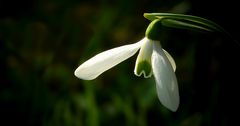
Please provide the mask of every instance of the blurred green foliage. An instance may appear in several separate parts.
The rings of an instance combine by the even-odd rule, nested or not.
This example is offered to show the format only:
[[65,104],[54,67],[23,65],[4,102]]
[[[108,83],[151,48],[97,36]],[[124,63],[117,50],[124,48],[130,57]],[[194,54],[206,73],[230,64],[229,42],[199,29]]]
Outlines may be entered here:
[[[219,42],[209,35],[183,30],[175,30],[168,28],[163,29],[164,32],[160,34],[163,40],[162,44],[165,49],[169,51],[176,61],[177,67],[176,73],[179,83],[179,87],[181,100],[179,109],[176,113],[172,113],[161,105],[156,95],[154,78],[146,79],[136,77],[133,73],[136,56],[135,56],[106,72],[95,80],[89,81],[80,80],[73,75],[74,70],[87,59],[100,52],[108,49],[126,44],[133,43],[143,38],[149,21],[142,16],[144,12],[164,12],[187,13],[191,12],[192,6],[190,1],[180,0],[173,1],[169,0],[154,0],[150,1],[144,0],[140,2],[136,0],[108,1],[104,0],[98,1],[56,0],[36,0],[34,1],[28,1],[19,2],[20,6],[14,5],[12,9],[16,11],[0,19],[0,32],[1,80],[1,86],[0,93],[2,121],[0,123],[9,125],[42,126],[137,126],[159,125],[180,126],[193,126],[217,124],[224,125],[228,123],[228,117],[218,115],[219,110],[217,106],[219,102],[220,92],[220,80],[214,78],[219,69],[220,65],[219,60],[215,57],[211,55],[213,49],[218,47]],[[211,44],[204,42],[208,39],[214,42]],[[203,81],[207,82],[201,86]],[[209,97],[204,100],[205,96]],[[212,86],[207,87],[208,84]]]

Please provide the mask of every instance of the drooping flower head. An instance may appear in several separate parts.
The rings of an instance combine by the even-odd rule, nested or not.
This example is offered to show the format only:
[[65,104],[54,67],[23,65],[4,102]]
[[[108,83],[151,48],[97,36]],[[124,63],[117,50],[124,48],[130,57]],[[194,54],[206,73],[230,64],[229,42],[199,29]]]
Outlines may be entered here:
[[76,69],[74,73],[76,77],[86,80],[90,80],[94,79],[104,72],[113,67],[132,56],[140,50],[135,64],[134,74],[138,76],[142,76],[148,78],[153,75],[155,79],[157,92],[158,97],[160,101],[164,106],[172,111],[176,111],[179,105],[179,94],[177,81],[175,73],[176,67],[175,61],[169,53],[162,48],[160,42],[158,33],[161,31],[161,26],[166,26],[176,28],[188,29],[200,31],[205,31],[209,32],[218,31],[223,31],[223,29],[214,23],[208,20],[194,16],[186,15],[175,14],[163,13],[154,13],[150,14],[143,14],[147,19],[152,20],[148,27],[144,38],[138,42],[131,44],[118,47],[105,51],[96,55],[82,64]]

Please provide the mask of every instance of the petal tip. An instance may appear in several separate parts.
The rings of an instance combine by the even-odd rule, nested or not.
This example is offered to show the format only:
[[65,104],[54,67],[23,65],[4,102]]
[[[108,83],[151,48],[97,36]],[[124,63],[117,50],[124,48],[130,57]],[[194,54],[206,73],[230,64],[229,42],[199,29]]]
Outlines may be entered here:
[[170,110],[174,112],[176,112],[179,106],[179,102],[175,104],[170,106],[164,106],[166,107]]
[[91,76],[91,74],[87,73],[86,69],[84,73],[84,68],[83,70],[82,66],[79,66],[74,72],[74,74],[77,78],[85,80],[92,80],[96,78],[98,76]]
[[159,99],[160,101],[163,106],[170,110],[174,112],[176,112],[179,106],[179,102],[180,104],[179,100],[179,96],[176,97],[172,99],[168,99],[164,98],[165,99],[160,99],[160,96]]
[[79,78],[81,79],[81,75],[78,73],[80,73],[78,69],[80,68],[78,68],[74,71],[74,75]]

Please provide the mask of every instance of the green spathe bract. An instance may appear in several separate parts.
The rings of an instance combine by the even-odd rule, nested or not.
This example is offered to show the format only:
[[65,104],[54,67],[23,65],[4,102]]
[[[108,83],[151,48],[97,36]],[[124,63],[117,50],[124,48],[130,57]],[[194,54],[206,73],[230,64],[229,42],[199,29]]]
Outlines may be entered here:
[[199,17],[195,16],[182,14],[164,13],[144,13],[144,17],[152,21],[158,20],[160,21],[162,26],[164,26],[174,28],[184,29],[196,31],[200,32],[217,33],[220,35],[225,37],[234,42],[238,45],[240,46],[239,42],[234,39],[229,33],[220,26],[212,21]]
[[175,28],[188,29],[200,31],[215,32],[220,32],[226,34],[228,34],[224,29],[215,23],[211,21],[200,17],[189,15],[180,14],[164,13],[144,13],[144,17],[152,21],[157,20],[155,19],[160,19],[163,25],[166,26]]

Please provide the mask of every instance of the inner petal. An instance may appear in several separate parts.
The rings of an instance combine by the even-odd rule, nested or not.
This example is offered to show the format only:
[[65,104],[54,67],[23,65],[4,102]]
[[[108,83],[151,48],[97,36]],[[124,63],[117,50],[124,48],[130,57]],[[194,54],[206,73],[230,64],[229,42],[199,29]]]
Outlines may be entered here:
[[141,61],[143,62],[139,62],[137,66],[136,68],[135,66],[135,72],[134,70],[135,74],[135,75],[140,76],[142,75],[146,78],[151,77],[152,73],[152,68],[150,63],[146,61]]
[[135,75],[139,76],[143,75],[146,79],[147,78],[151,77],[152,73],[151,58],[152,53],[153,49],[153,43],[154,41],[147,38],[144,38],[145,41],[144,41],[137,58],[134,71]]

